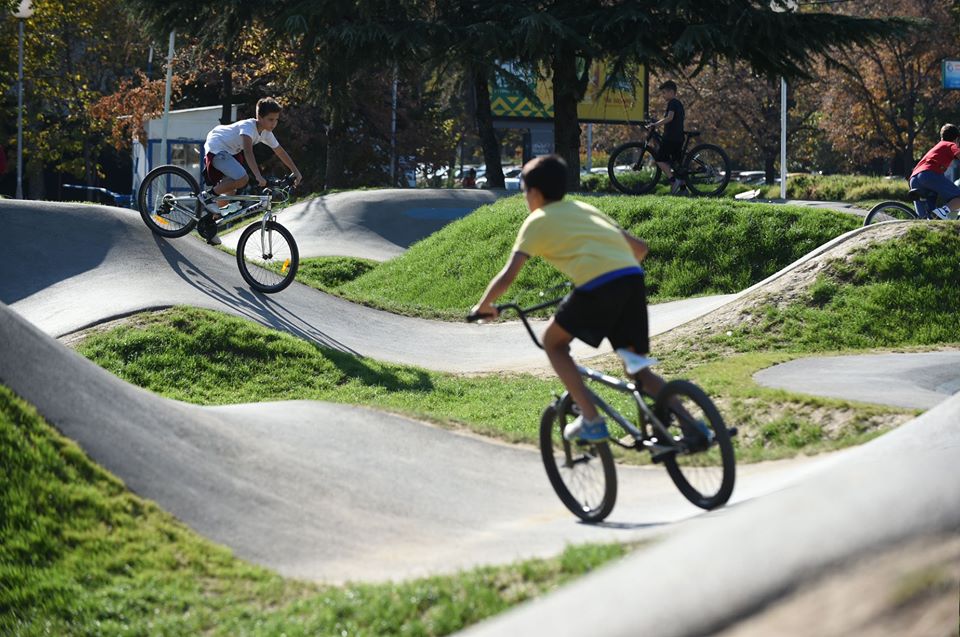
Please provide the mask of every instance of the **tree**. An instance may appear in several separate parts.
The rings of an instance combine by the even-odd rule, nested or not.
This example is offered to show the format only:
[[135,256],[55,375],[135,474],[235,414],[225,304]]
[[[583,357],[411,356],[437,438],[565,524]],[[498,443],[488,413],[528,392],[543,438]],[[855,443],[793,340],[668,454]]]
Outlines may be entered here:
[[218,59],[207,68],[219,68],[220,80],[221,124],[230,123],[234,94],[234,71],[238,53],[245,33],[251,28],[258,16],[267,15],[271,3],[267,1],[252,3],[241,0],[220,0],[213,2],[206,0],[124,0],[125,4],[132,9],[158,41],[165,42],[170,32],[175,29],[182,34],[194,38],[200,49],[216,51]]
[[540,1],[528,0],[519,4],[523,12],[516,20],[515,34],[531,56],[536,56],[551,69],[554,92],[556,150],[571,166],[571,188],[579,185],[579,126],[575,106],[583,94],[583,77],[576,69],[594,57],[602,56],[612,61],[614,72],[626,72],[632,65],[643,64],[655,69],[681,69],[692,65],[696,71],[720,60],[742,61],[758,74],[770,77],[808,77],[812,66],[822,58],[835,62],[836,55],[908,27],[907,22],[895,19],[859,18],[831,13],[786,11],[788,0],[774,0],[770,5],[749,0],[716,0],[710,3],[681,0],[555,0],[545,5]]
[[[118,78],[127,72],[137,58],[146,57],[135,27],[128,14],[105,0],[36,0],[34,4],[35,13],[26,23],[24,53],[24,152],[29,197],[44,198],[44,170],[49,169],[70,174],[90,184],[96,183],[101,173],[99,166],[100,155],[106,147],[103,123],[90,116],[90,105],[116,84]],[[0,53],[0,84],[10,86],[16,85],[16,47],[4,47]],[[0,24],[4,41],[16,43],[15,20],[5,18]],[[6,97],[2,106],[5,121],[15,121],[15,93],[11,91],[12,99]]]
[[[735,165],[747,167],[760,166],[764,171],[766,184],[773,184],[780,154],[781,112],[781,94],[779,81],[755,73],[745,63],[732,63],[708,67],[694,77],[689,73],[680,75],[678,83],[687,108],[688,122],[699,122],[698,128],[713,142],[725,148]],[[820,104],[818,90],[811,81],[797,81],[789,85],[787,123],[788,147],[793,148],[816,132],[814,124],[818,117]],[[801,161],[796,153],[791,153],[795,162]],[[659,84],[659,77],[652,84]]]
[[298,48],[297,74],[310,89],[307,96],[313,105],[322,107],[326,115],[327,148],[325,188],[346,186],[346,165],[355,104],[353,88],[365,76],[393,71],[416,64],[426,56],[434,26],[422,16],[413,0],[336,0],[314,1],[293,0],[283,4],[283,29],[278,35],[295,38]]
[[955,33],[960,23],[947,4],[930,0],[873,0],[858,3],[858,10],[872,16],[897,14],[928,18],[931,24],[927,28],[875,41],[855,52],[845,52],[837,57],[843,68],[826,72],[823,90],[823,109],[828,116],[824,121],[824,132],[834,147],[850,157],[849,167],[881,159],[890,174],[908,175],[918,155],[936,140],[940,123],[955,118],[960,99],[958,92],[941,89],[940,61],[956,54]]

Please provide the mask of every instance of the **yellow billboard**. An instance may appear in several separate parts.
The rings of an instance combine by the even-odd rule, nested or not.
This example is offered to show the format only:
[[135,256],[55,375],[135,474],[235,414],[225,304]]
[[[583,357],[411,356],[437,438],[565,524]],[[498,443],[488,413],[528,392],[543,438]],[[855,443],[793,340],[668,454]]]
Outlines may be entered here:
[[[642,67],[635,77],[614,79],[605,91],[601,90],[608,78],[607,64],[596,60],[591,66],[586,94],[578,106],[579,120],[585,122],[636,122],[645,118],[647,107],[647,76]],[[501,70],[490,87],[492,115],[498,119],[553,119],[553,100],[551,80],[513,63],[502,63]],[[521,83],[539,99],[539,104],[520,88]]]

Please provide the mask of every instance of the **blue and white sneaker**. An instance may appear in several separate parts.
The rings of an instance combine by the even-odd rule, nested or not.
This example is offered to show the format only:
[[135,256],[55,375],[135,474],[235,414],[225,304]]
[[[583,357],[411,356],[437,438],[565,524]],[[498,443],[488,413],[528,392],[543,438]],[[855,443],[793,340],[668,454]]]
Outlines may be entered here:
[[605,421],[602,417],[594,422],[589,422],[581,415],[565,427],[563,435],[566,440],[571,440],[578,438],[586,441],[595,442],[606,440],[609,436]]

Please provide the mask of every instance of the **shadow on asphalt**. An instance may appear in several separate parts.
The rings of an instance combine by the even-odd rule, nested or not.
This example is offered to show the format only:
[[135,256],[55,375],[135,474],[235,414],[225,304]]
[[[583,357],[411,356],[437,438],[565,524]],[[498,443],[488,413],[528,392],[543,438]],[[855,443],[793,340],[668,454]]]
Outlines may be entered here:
[[326,349],[325,357],[347,377],[368,386],[384,388],[389,391],[429,392],[435,389],[427,371],[417,369],[407,369],[400,373],[374,361],[370,361],[351,348],[310,324],[274,298],[245,288],[235,287],[231,289],[225,287],[203,272],[187,257],[169,242],[155,234],[153,238],[158,248],[173,270],[185,281],[211,298],[232,308],[237,314],[254,321],[314,343]]
[[203,272],[187,257],[169,242],[154,234],[153,238],[158,248],[175,273],[192,286],[213,299],[230,307],[242,316],[263,324],[338,351],[354,355],[358,353],[301,318],[281,304],[263,294],[239,287],[228,289]]

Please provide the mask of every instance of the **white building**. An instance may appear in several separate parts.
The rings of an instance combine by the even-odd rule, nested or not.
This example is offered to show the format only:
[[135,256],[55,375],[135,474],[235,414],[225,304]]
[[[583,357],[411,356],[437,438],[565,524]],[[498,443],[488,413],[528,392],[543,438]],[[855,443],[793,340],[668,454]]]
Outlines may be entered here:
[[[146,147],[135,138],[133,142],[133,176],[132,193],[137,193],[141,182],[149,171],[160,165],[171,164],[182,167],[197,178],[198,183],[202,184],[201,174],[202,162],[205,152],[203,147],[207,133],[218,124],[222,106],[212,106],[170,111],[168,124],[166,157],[162,157],[163,118],[151,119],[145,125],[147,140]],[[232,106],[231,121],[236,121],[237,105]]]

